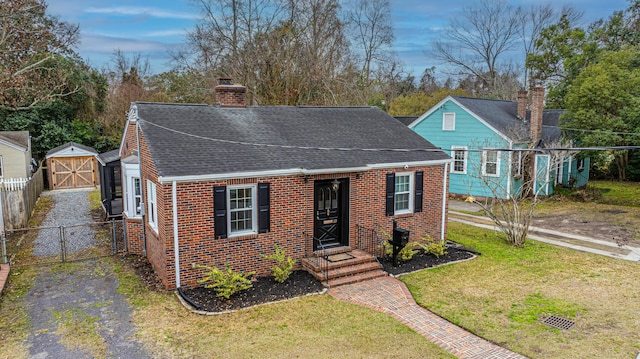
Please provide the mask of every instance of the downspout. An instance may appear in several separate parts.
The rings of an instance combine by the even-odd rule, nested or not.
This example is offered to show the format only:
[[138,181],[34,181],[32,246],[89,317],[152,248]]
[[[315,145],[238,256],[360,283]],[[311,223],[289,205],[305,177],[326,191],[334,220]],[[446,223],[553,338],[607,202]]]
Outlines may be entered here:
[[440,240],[443,241],[445,240],[445,231],[446,219],[447,211],[446,213],[447,198],[448,190],[447,186],[448,180],[448,169],[449,163],[445,163],[444,167],[443,186],[442,200],[441,231],[441,235]]
[[[141,209],[142,225],[142,229],[143,249],[142,254],[145,258],[147,254],[146,229],[145,227],[146,209],[146,204],[144,196],[141,200],[142,204]],[[137,149],[138,163],[140,183],[141,195],[142,193],[143,183],[142,170],[142,166],[140,150],[139,127],[139,118],[136,121],[136,135]]]
[[172,196],[173,226],[174,248],[175,276],[176,278],[176,286],[178,289],[181,287],[180,278],[180,268],[179,251],[178,230],[177,197],[177,182],[173,180],[172,185]]

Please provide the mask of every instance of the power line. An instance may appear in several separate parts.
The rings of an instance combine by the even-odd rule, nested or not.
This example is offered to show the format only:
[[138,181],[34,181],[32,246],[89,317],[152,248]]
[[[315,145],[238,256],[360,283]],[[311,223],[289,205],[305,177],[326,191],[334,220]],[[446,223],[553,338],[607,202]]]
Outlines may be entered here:
[[249,146],[306,150],[339,151],[358,151],[381,152],[451,152],[455,151],[478,152],[492,151],[509,152],[540,152],[563,151],[595,151],[618,150],[640,150],[640,146],[607,146],[585,147],[547,148],[517,148],[513,149],[505,148],[491,148],[491,147],[475,149],[443,149],[438,147],[434,148],[358,148],[302,146],[249,142],[215,138],[193,134],[171,128],[140,119],[138,121],[178,134],[191,137],[214,142]]

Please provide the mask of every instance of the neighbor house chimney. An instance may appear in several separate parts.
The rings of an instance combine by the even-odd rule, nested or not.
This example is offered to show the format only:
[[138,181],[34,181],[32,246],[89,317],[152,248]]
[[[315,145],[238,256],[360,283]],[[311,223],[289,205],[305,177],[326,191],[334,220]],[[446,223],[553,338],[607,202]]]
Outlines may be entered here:
[[544,100],[544,89],[541,85],[537,85],[533,88],[532,93],[531,115],[530,118],[530,132],[531,142],[533,146],[537,146],[542,136],[542,124],[543,120]]
[[527,100],[528,94],[527,90],[522,89],[518,91],[517,98],[517,115],[521,118],[519,119],[526,120]]
[[246,95],[246,87],[239,85],[234,85],[231,78],[219,78],[219,85],[215,87],[215,92],[217,101],[220,107],[233,108],[243,108],[247,106],[245,101]]

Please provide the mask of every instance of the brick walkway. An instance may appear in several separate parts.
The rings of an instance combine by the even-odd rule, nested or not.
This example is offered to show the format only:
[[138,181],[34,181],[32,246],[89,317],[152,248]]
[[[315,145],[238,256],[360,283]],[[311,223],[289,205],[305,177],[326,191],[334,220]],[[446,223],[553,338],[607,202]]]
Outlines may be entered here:
[[337,299],[367,307],[390,315],[423,336],[459,358],[491,359],[526,359],[526,357],[491,343],[441,318],[429,311],[417,305],[404,283],[392,277],[382,277],[376,279],[342,286],[330,289],[328,293]]

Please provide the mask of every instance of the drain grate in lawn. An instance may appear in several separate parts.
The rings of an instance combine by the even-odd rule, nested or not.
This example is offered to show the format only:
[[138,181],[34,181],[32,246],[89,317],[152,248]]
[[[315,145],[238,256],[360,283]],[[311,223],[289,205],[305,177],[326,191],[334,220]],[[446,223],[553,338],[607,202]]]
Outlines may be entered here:
[[549,315],[541,322],[552,327],[559,328],[559,329],[568,330],[572,328],[575,324],[573,321],[563,318],[552,315]]

